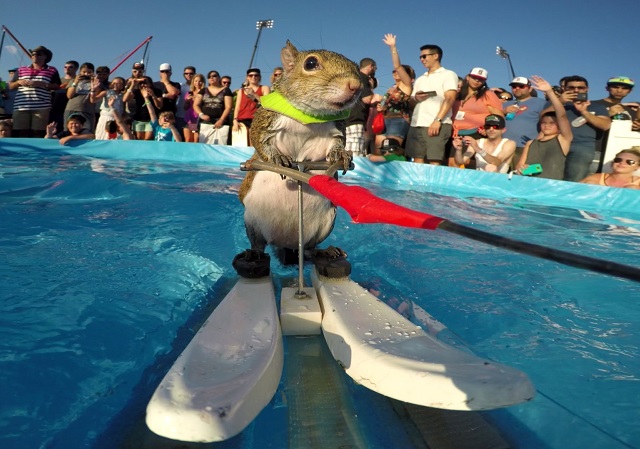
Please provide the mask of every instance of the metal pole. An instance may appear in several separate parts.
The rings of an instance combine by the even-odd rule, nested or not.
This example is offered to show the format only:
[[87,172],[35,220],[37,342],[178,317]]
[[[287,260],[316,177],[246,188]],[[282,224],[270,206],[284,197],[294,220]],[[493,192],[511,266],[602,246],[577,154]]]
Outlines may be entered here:
[[256,28],[258,29],[258,33],[251,58],[250,63],[248,69],[252,68],[254,59],[257,49],[262,29],[265,28],[272,28],[273,26],[273,20],[262,20],[256,22]]
[[512,76],[512,79],[516,77],[514,69],[511,61],[510,56],[506,49],[503,48],[499,46],[497,46],[496,53],[498,55],[504,59],[506,59],[508,62]]
[[257,50],[258,44],[261,34],[262,28],[264,28],[260,26],[258,30],[258,34],[255,43],[249,66],[248,68],[252,68],[253,64],[254,57]]

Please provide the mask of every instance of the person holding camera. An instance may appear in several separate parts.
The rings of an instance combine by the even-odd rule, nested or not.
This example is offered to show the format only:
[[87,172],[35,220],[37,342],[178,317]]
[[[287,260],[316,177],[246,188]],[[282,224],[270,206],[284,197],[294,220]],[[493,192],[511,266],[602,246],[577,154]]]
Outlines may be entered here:
[[[565,165],[564,180],[577,182],[585,178],[588,174],[596,172],[600,162],[596,155],[597,142],[602,138],[602,134],[610,128],[611,122],[606,106],[601,103],[591,103],[588,98],[589,85],[587,80],[582,76],[574,75],[565,78],[565,85],[562,93],[559,98],[563,104],[572,128],[573,137],[570,150],[567,156]],[[553,109],[553,104],[543,110],[543,114]]]
[[93,81],[95,77],[93,64],[87,61],[81,65],[78,73],[71,84],[67,87],[67,95],[68,101],[64,112],[65,124],[67,123],[70,116],[74,114],[78,114],[84,116],[87,122],[85,127],[93,133],[95,129],[96,122],[95,111],[95,107],[90,98],[96,93]]

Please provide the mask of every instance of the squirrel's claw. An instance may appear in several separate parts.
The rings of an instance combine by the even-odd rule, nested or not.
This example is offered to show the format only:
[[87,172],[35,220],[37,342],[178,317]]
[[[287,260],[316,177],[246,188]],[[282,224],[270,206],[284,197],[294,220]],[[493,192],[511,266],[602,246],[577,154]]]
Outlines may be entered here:
[[328,161],[332,164],[337,161],[343,161],[343,170],[342,174],[345,175],[350,166],[352,159],[352,154],[348,151],[343,148],[336,148],[331,150],[328,156]]
[[291,167],[292,165],[293,160],[290,156],[279,153],[279,154],[274,155],[271,160],[272,163],[285,167]]

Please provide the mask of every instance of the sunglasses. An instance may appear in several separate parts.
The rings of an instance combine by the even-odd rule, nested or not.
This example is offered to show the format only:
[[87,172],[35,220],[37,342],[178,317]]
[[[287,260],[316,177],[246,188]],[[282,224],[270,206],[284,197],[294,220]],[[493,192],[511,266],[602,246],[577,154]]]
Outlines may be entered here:
[[637,165],[638,163],[638,161],[630,159],[625,159],[618,157],[617,157],[613,159],[614,164],[615,163],[620,163],[624,161],[627,165],[632,166]]
[[160,70],[160,73],[170,73],[170,70]]
[[262,75],[256,74],[248,74],[247,77],[259,77]]
[[192,76],[196,73],[192,72],[184,72],[184,75],[187,76]]
[[495,125],[485,125],[482,127],[486,130],[492,129],[495,130],[499,130],[503,129],[502,127]]
[[217,78],[220,76],[216,74],[213,74],[208,76],[209,79],[213,78]]
[[225,84],[230,84],[230,81],[223,81],[220,83]]
[[41,51],[35,51],[31,53],[33,56],[43,56],[45,53]]
[[513,84],[511,85],[512,89],[523,89],[530,86],[520,84]]
[[423,54],[419,56],[420,59],[423,60],[421,59],[425,59],[429,56],[434,55],[435,54]]
[[506,97],[500,96],[502,97],[498,97],[502,100],[507,101],[511,101],[512,99],[512,97]]

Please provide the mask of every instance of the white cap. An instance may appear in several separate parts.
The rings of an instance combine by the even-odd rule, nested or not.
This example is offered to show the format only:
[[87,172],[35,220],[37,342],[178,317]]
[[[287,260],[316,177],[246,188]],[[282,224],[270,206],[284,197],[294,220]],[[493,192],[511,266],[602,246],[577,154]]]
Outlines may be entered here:
[[488,71],[482,68],[476,67],[471,70],[469,74],[475,77],[484,79],[485,81],[488,77]]
[[511,85],[515,84],[530,85],[530,84],[529,80],[525,77],[515,77],[510,84]]
[[171,65],[167,63],[164,63],[160,65],[159,70],[162,71],[164,70],[171,71]]

